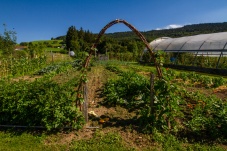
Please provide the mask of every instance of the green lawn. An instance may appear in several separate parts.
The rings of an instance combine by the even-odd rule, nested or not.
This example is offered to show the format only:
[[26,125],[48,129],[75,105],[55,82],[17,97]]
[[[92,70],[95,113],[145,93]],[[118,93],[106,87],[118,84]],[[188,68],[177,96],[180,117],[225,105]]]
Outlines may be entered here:
[[[120,134],[110,132],[104,135],[101,131],[98,131],[93,134],[92,138],[88,139],[84,139],[79,136],[77,136],[75,131],[75,138],[71,140],[67,139],[67,135],[69,139],[72,134],[66,134],[61,133],[48,135],[46,134],[33,134],[26,132],[15,133],[9,132],[0,132],[0,151],[58,151],[63,150],[82,151],[123,151],[138,150],[129,145],[121,138]],[[222,146],[208,145],[196,143],[192,144],[186,142],[182,142],[178,140],[174,137],[170,135],[165,136],[161,134],[154,134],[154,138],[155,142],[154,145],[143,148],[143,150],[150,151],[160,150],[171,151],[177,150],[184,151],[188,150],[189,151],[193,151],[197,150],[206,151],[208,150],[213,151],[224,151],[225,147]]]
[[64,41],[62,40],[40,40],[38,41],[32,41],[33,44],[45,43],[52,47],[56,47],[54,48],[59,47],[60,47],[63,45],[60,43]]
[[48,47],[44,49],[46,50],[44,51],[52,52],[50,51],[55,52],[60,52],[65,50],[61,48],[52,48]]

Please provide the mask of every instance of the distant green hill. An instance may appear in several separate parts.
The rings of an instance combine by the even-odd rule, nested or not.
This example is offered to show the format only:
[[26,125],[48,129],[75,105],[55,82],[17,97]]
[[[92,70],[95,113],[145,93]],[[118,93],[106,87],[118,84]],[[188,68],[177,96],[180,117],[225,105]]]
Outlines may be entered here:
[[64,51],[64,47],[65,45],[63,41],[64,40],[36,40],[38,41],[24,42],[20,43],[21,46],[27,46],[32,43],[34,45],[41,45],[39,44],[43,45],[46,51],[58,52],[62,52]]
[[36,40],[38,41],[24,42],[20,43],[21,46],[26,46],[30,43],[35,44],[42,44],[46,46],[44,47],[53,48],[62,48],[60,47],[64,46],[64,44],[63,40]]
[[[227,31],[227,22],[222,22],[224,23],[204,23],[198,24],[186,25],[180,28],[171,29],[155,30],[145,31],[141,32],[145,37],[148,41],[152,41],[154,39],[161,37],[170,37],[174,38],[179,37],[188,36],[200,34],[215,33],[219,32],[223,32]],[[107,33],[106,32],[105,37],[112,38],[118,40],[126,40],[124,39],[131,40],[135,40],[140,39],[131,31],[125,31],[127,32],[123,32]],[[64,35],[62,36],[60,36],[53,39],[57,40],[63,40],[65,39],[65,35]]]
[[33,41],[30,43],[36,44],[40,44],[41,43],[47,46],[48,47],[57,48],[62,46],[63,42],[63,40],[41,40],[37,41]]
[[[227,22],[222,22],[224,23],[206,23],[189,25],[185,25],[184,27],[172,29],[154,30],[153,30],[142,32],[141,33],[145,36],[148,41],[161,37],[170,37],[174,38],[179,37],[188,36],[200,34],[214,33],[221,32],[226,32],[227,30]],[[118,40],[127,39],[138,39],[138,38],[132,31],[129,31],[125,32],[118,32],[105,34],[106,37],[113,38]]]

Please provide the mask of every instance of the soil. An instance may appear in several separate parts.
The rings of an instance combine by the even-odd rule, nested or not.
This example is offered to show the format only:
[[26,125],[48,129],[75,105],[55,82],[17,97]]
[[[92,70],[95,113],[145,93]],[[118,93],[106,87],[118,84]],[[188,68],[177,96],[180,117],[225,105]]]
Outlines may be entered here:
[[227,87],[225,86],[221,86],[216,88],[210,89],[212,88],[208,89],[207,89],[203,87],[187,87],[187,90],[191,92],[194,92],[199,91],[199,92],[208,96],[213,95],[220,99],[224,100],[222,101],[227,101]]

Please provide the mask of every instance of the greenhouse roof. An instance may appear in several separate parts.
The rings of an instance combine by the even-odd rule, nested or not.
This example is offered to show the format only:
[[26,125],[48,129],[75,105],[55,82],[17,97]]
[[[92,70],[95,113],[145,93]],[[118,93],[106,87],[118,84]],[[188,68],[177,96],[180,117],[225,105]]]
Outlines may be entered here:
[[206,52],[227,52],[227,32],[219,32],[221,33],[203,34],[193,36],[189,36],[177,38],[164,37],[158,38],[154,40],[149,44],[154,51],[156,50],[160,50],[172,52],[197,52],[201,51]]

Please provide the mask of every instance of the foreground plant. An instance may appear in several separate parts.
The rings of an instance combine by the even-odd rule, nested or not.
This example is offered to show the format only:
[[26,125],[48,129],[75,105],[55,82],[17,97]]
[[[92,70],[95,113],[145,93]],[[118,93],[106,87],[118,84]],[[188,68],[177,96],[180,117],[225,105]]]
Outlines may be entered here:
[[76,129],[81,128],[84,123],[83,117],[81,113],[76,106],[74,102],[75,97],[74,84],[71,84],[77,80],[73,79],[64,85],[60,85],[56,83],[48,78],[44,79],[39,79],[33,82],[22,81],[16,82],[4,81],[3,79],[0,83],[0,115],[1,113],[0,122],[1,125],[30,126],[40,126],[44,127],[48,130],[68,128]]

